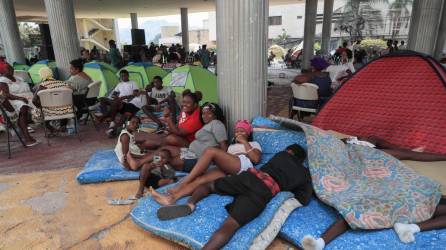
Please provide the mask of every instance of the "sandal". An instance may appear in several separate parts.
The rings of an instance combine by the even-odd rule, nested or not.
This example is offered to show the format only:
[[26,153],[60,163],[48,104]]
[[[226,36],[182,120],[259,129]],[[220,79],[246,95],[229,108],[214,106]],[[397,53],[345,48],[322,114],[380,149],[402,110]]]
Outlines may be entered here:
[[182,204],[184,205],[175,205],[160,207],[157,211],[157,217],[161,220],[169,220],[177,218],[186,216],[192,213],[192,210],[190,206],[186,204]]
[[35,142],[28,144],[26,144],[26,147],[32,147],[38,145],[40,142],[39,141],[35,141]]

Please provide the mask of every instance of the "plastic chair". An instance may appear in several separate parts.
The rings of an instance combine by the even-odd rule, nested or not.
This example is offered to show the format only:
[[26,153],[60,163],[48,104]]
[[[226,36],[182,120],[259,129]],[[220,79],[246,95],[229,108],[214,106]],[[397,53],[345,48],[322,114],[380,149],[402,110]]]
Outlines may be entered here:
[[11,159],[11,139],[10,128],[14,132],[23,146],[24,147],[26,148],[26,145],[24,141],[18,131],[14,123],[12,123],[6,112],[6,111],[0,103],[0,111],[2,116],[5,123],[4,125],[6,130],[7,138],[7,145],[8,155],[8,159]]
[[[314,84],[310,83],[304,83],[302,84],[291,84],[292,91],[293,93],[293,97],[296,99],[308,101],[317,101],[319,100],[318,93],[318,86]],[[316,108],[306,108],[308,107],[295,106],[293,102],[292,106],[292,110],[294,110],[298,112],[298,119],[300,119],[300,112],[318,113]]]
[[20,77],[21,78],[27,83],[33,83],[31,78],[28,72],[23,70],[14,70],[14,76]]
[[[43,120],[46,121],[58,120],[67,119],[74,119],[75,134],[79,136],[78,132],[76,115],[74,109],[72,91],[71,89],[61,88],[57,88],[55,89],[47,89],[39,91],[37,94],[39,97],[42,108]],[[48,145],[50,145],[46,126],[44,126],[45,130],[45,135],[47,138]],[[58,112],[54,112],[55,109]],[[80,136],[78,140],[81,140]]]
[[[97,97],[99,96],[101,84],[101,81],[94,81],[94,82],[88,85],[88,91],[85,97],[85,107],[88,107],[83,111],[87,113],[87,116],[84,121],[84,125],[86,124],[90,116],[92,116],[92,112],[94,112],[98,100]],[[94,127],[95,125],[96,130],[98,129],[96,124],[93,121]]]

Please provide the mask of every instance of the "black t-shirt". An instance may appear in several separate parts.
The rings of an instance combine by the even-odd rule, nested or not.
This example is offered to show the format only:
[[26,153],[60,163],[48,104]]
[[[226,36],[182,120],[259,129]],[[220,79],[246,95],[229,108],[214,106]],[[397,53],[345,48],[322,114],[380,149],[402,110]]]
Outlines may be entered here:
[[260,168],[260,170],[270,175],[276,181],[279,186],[281,191],[288,191],[292,192],[302,205],[306,205],[310,200],[313,190],[312,186],[311,177],[309,170],[303,166],[303,162],[293,155],[292,155],[285,151],[283,151],[276,154],[270,161]]

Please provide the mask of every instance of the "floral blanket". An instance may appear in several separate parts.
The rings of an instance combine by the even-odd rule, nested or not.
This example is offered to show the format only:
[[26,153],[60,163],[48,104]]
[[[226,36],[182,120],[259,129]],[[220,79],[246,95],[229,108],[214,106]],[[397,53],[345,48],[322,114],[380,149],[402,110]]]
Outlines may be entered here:
[[440,184],[424,176],[420,175],[393,157],[380,150],[358,145],[346,145],[341,141],[328,133],[315,127],[299,123],[298,125],[305,131],[307,142],[309,166],[312,177],[315,192],[319,199],[337,210],[353,229],[376,229],[391,228],[396,222],[407,223],[415,223],[424,221],[431,218],[441,197]]

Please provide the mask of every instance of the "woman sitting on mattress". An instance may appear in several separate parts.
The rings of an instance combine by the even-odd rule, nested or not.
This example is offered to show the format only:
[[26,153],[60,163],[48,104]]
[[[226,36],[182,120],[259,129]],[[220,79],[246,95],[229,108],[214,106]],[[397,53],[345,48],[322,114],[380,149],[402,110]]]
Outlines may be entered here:
[[[210,147],[206,149],[193,168],[189,175],[184,178],[180,184],[173,188],[168,190],[169,195],[162,195],[153,190],[151,190],[153,198],[159,203],[163,205],[168,205],[173,204],[182,197],[189,195],[199,186],[203,184],[208,183],[224,176],[238,174],[251,168],[261,160],[261,148],[259,143],[250,140],[253,130],[251,125],[248,121],[242,120],[244,121],[238,121],[235,126],[235,136],[234,141],[235,143],[230,145],[227,152],[221,149]],[[207,171],[212,163],[217,166],[213,170]]]
[[181,113],[177,125],[172,121],[169,108],[165,108],[163,116],[161,119],[167,126],[165,134],[151,134],[144,142],[146,148],[152,149],[156,149],[162,146],[168,145],[180,147],[188,147],[191,142],[195,140],[195,134],[203,125],[200,117],[201,111],[199,104],[202,98],[202,93],[198,91],[192,92],[188,89],[182,93]]
[[[221,109],[218,104],[212,103],[205,103],[202,108],[202,113],[201,117],[205,125],[195,133],[195,140],[190,143],[189,147],[169,146],[164,146],[159,149],[166,149],[171,153],[172,159],[170,163],[177,171],[190,172],[206,149],[211,147],[218,148],[227,152],[228,146],[227,131],[224,124],[225,118]],[[152,154],[147,154],[143,159],[134,159],[131,154],[127,157],[132,168],[137,168],[151,161],[152,161]]]

